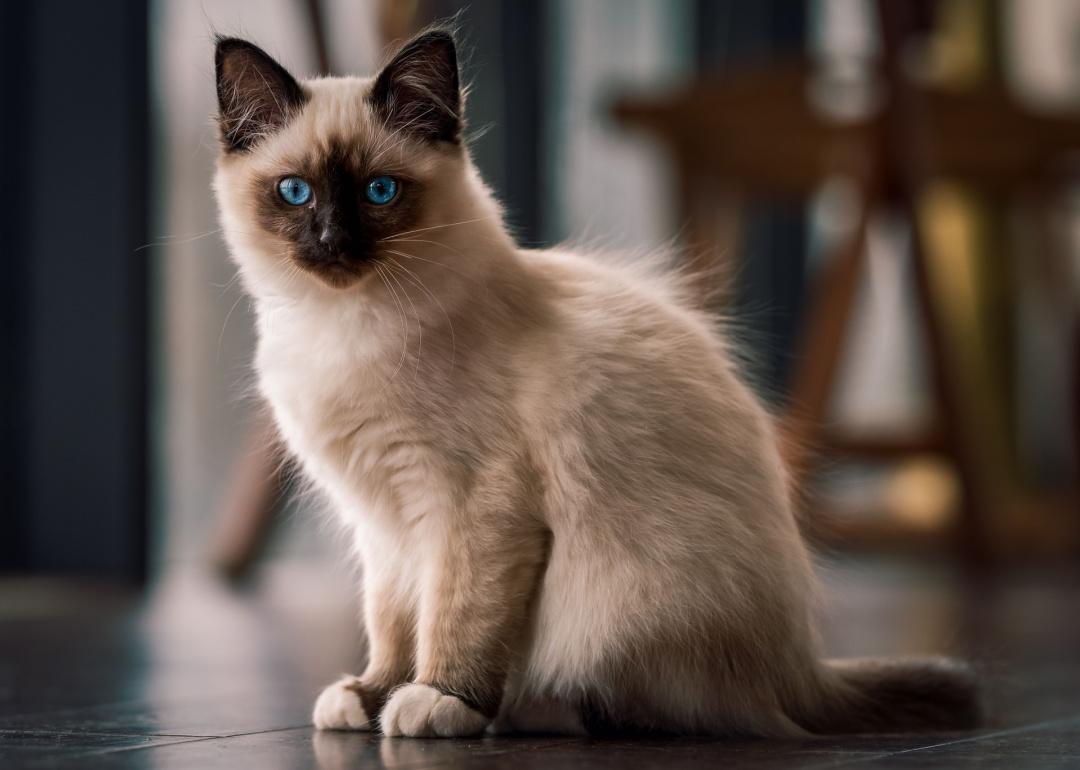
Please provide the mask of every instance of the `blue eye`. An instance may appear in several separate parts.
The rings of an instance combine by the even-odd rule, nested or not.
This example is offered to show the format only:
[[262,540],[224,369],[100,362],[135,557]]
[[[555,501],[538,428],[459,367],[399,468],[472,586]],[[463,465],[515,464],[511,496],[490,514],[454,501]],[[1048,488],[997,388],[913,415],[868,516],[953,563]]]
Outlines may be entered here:
[[396,197],[398,190],[398,184],[396,179],[388,176],[378,176],[369,181],[366,190],[367,199],[372,203],[376,205],[385,205],[391,201]]
[[312,197],[312,192],[309,184],[300,177],[290,176],[281,180],[278,185],[278,190],[281,197],[286,203],[295,206],[300,206],[309,202]]

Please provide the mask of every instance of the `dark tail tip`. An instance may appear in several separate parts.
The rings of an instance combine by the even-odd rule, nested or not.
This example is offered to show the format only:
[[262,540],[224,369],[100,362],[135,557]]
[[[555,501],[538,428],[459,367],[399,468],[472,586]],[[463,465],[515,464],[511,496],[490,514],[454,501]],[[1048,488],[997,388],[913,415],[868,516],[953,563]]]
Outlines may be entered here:
[[808,725],[813,731],[826,733],[947,731],[973,729],[984,722],[978,677],[968,664],[945,658],[923,659],[829,661],[826,666],[833,679],[833,694],[827,700],[819,724]]

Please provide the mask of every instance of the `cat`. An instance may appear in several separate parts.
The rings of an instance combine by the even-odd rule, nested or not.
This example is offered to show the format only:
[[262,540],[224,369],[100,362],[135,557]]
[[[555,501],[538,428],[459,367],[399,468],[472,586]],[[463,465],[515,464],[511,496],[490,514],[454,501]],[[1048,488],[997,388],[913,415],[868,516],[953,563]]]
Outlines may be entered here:
[[216,71],[221,148],[214,184],[225,238],[258,314],[257,377],[284,441],[345,523],[361,565],[369,660],[363,673],[334,682],[317,697],[312,720],[321,729],[376,730],[390,736],[470,736],[490,731],[798,736],[818,733],[968,728],[980,721],[976,679],[965,665],[947,659],[822,662],[813,622],[814,578],[811,559],[799,532],[773,420],[741,379],[722,334],[686,298],[677,277],[629,263],[619,266],[560,249],[526,250],[515,245],[492,193],[480,179],[463,138],[463,95],[453,33],[435,27],[406,42],[374,78],[320,78],[300,82],[257,46],[237,38],[217,38]]

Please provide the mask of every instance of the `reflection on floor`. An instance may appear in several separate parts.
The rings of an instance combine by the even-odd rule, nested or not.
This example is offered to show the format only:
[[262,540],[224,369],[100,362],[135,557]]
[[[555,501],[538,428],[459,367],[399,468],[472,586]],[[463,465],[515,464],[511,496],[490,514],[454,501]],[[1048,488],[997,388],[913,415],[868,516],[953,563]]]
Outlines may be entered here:
[[163,581],[147,597],[135,598],[91,586],[31,581],[0,580],[0,767],[205,768],[246,766],[256,768],[355,767],[580,768],[829,767],[840,765],[935,767],[974,764],[1002,768],[1080,765],[1080,573],[1017,572],[981,579],[923,565],[876,561],[825,563],[825,634],[828,651],[835,656],[948,652],[975,659],[986,673],[993,722],[978,733],[923,736],[868,736],[790,741],[729,741],[694,739],[610,741],[558,738],[493,738],[465,741],[388,739],[362,734],[317,734],[306,724],[317,687],[343,670],[354,670],[360,657],[349,580],[291,567],[270,570],[257,587],[241,591],[223,588],[208,577],[189,574]]

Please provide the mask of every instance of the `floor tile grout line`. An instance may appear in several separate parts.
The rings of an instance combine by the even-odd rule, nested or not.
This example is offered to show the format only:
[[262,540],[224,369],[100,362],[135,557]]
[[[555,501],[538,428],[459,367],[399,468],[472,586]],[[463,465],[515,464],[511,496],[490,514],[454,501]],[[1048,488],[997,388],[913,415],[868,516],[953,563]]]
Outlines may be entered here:
[[207,734],[151,733],[122,732],[93,730],[81,730],[63,729],[55,730],[35,728],[25,729],[6,729],[0,729],[0,738],[7,734],[42,735],[73,737],[85,736],[102,737],[149,738],[169,737],[180,738],[207,738],[224,737],[219,735]]
[[[300,730],[312,728],[311,724],[303,724],[224,734],[202,735],[159,733],[144,733],[54,730],[0,728],[0,735],[19,733],[58,735],[73,737],[83,736],[141,738],[150,740],[156,738],[174,738],[179,740],[131,746],[105,747],[96,751],[87,751],[86,755],[100,755],[184,745],[184,744]],[[1080,722],[1080,713],[1069,716],[930,744],[892,751],[876,752],[861,752],[859,756],[852,756],[811,766],[814,770],[848,765],[857,762],[875,761],[902,755],[934,750],[969,743],[978,743],[999,738],[1049,730],[1074,724]],[[548,749],[556,749],[575,742],[571,737],[537,748],[542,752]],[[503,749],[486,751],[484,755],[501,755],[514,750],[514,746],[508,745]]]
[[935,744],[897,751],[889,754],[900,754],[932,749],[961,744],[978,742],[995,738],[1055,728],[1073,723],[1080,722],[1080,714],[1067,717],[1028,724],[996,731],[979,735],[960,738]]
[[905,749],[884,752],[868,756],[854,757],[813,766],[806,770],[816,770],[841,766],[860,761],[871,761],[969,743],[976,743],[996,738],[1041,731],[1080,722],[1080,714],[1068,717],[1035,723],[947,741]]
[[55,735],[74,737],[80,736],[149,738],[164,737],[201,739],[204,738],[227,738],[258,734],[302,729],[312,725],[289,725],[258,730],[215,734],[195,733],[126,732],[94,730],[56,729],[28,728],[24,729],[8,728],[0,728],[0,737],[6,734]]
[[149,743],[142,745],[114,747],[110,747],[95,751],[92,750],[85,753],[84,756],[100,756],[133,751],[140,751],[160,748],[171,747],[216,740],[221,740],[221,736],[202,736],[200,737],[191,737],[184,739],[167,742],[155,743]]
[[[18,729],[3,724],[13,719],[24,719],[47,718],[68,715],[93,710],[122,708],[128,706],[140,706],[146,702],[144,697],[136,697],[111,700],[98,703],[62,706],[52,706],[42,710],[32,711],[6,715],[0,719],[0,730],[7,730]],[[167,701],[167,705],[183,705],[178,701]],[[238,693],[232,692],[227,695],[243,695],[243,692]]]
[[229,734],[225,735],[195,736],[173,736],[188,739],[163,743],[149,744],[134,746],[110,747],[91,753],[97,755],[117,753],[131,751],[149,750],[177,746],[192,743],[216,740],[226,740],[235,738],[299,730],[311,727],[310,725],[295,726]]

